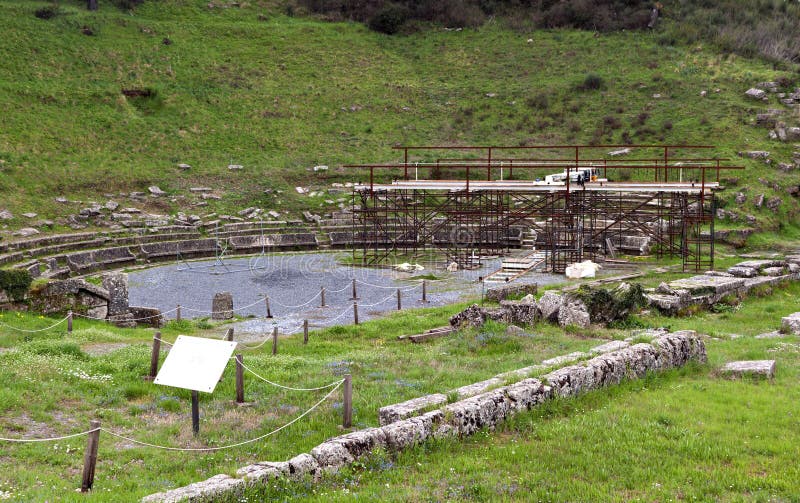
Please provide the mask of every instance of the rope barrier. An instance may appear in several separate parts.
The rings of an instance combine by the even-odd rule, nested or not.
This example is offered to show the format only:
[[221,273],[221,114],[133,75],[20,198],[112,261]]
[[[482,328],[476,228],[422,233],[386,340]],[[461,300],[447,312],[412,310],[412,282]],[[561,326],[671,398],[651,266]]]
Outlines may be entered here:
[[[270,297],[270,302],[289,309],[304,307],[312,302],[322,294],[320,290],[317,294],[312,297],[307,301],[301,304],[297,305],[287,305],[280,302]],[[332,292],[335,293],[344,290],[339,290]],[[332,293],[331,291],[326,291],[326,293]]]
[[385,286],[372,284],[362,280],[356,279],[356,282],[369,287],[381,289],[390,289],[395,290],[399,289],[402,291],[410,291],[421,287],[421,281],[413,286],[404,286],[400,287],[394,286]]
[[223,450],[237,447],[259,441],[272,435],[290,426],[312,412],[335,392],[344,382],[344,380],[338,382],[334,388],[305,412],[288,423],[270,432],[250,440],[224,446],[207,448],[180,448],[164,446],[141,441],[118,434],[104,428],[100,428],[100,430],[110,435],[135,444],[170,451],[193,452],[210,452]]
[[38,439],[18,439],[4,438],[0,437],[0,441],[18,443],[36,443],[65,440],[71,438],[87,435],[95,432],[101,429],[100,428],[96,428],[84,432],[68,435],[57,437],[46,438]]
[[66,317],[61,320],[50,326],[45,328],[32,330],[18,328],[7,324],[3,322],[0,322],[0,325],[4,326],[10,329],[26,333],[35,333],[42,332],[50,330],[63,323],[67,321],[69,317]]
[[[169,314],[178,310],[177,307],[167,311],[161,312],[157,315],[153,315],[140,318],[127,319],[122,321],[141,321],[148,320]],[[99,321],[105,321],[103,322],[113,323],[113,320],[109,320],[105,318],[94,317],[77,313],[73,313],[73,316],[88,319]]]
[[344,381],[338,381],[324,386],[313,388],[296,388],[282,385],[271,381],[258,374],[248,367],[243,363],[239,363],[243,368],[255,376],[259,379],[273,386],[284,389],[294,391],[317,391],[330,388],[339,384]]

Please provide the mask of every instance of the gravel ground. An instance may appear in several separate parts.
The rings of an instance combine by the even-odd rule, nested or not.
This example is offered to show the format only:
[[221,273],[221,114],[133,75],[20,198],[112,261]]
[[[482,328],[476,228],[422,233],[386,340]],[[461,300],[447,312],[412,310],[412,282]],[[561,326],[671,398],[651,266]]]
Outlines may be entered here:
[[[175,318],[174,307],[180,303],[184,319],[209,317],[214,293],[227,291],[233,294],[236,315],[254,317],[234,324],[236,333],[244,335],[243,339],[270,333],[276,324],[280,333],[295,333],[302,330],[302,321],[307,318],[312,328],[353,323],[352,279],[356,279],[360,320],[367,320],[396,309],[396,291],[400,287],[403,308],[435,306],[456,302],[465,296],[481,295],[477,278],[497,269],[500,259],[487,260],[481,269],[451,273],[438,269],[407,273],[381,268],[352,267],[339,264],[334,253],[264,255],[255,257],[172,264],[131,272],[129,276],[130,305],[156,307],[167,313],[166,318]],[[548,274],[532,273],[519,280],[542,284],[560,281],[561,277]],[[441,280],[427,281],[427,304],[421,303],[421,281],[409,278],[421,274],[433,274]],[[273,319],[267,319],[264,298],[269,295]],[[326,308],[320,308],[320,290],[324,285]]]

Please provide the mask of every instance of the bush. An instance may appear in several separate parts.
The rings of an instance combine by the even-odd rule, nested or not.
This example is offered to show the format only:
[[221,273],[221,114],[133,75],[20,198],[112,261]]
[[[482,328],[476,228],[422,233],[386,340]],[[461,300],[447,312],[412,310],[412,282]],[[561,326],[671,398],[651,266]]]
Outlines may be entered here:
[[35,17],[45,20],[53,18],[61,15],[61,11],[59,6],[55,4],[46,6],[36,10],[34,13]]
[[32,280],[30,273],[26,270],[15,269],[5,270],[0,269],[0,290],[4,290],[8,294],[10,298],[16,301],[21,301],[29,290]]
[[582,83],[577,86],[578,90],[585,91],[595,90],[599,90],[605,88],[605,84],[604,80],[601,76],[591,73],[587,74]]
[[409,19],[409,11],[405,7],[394,5],[387,5],[379,11],[368,22],[369,28],[374,31],[391,35],[397,33],[405,22]]

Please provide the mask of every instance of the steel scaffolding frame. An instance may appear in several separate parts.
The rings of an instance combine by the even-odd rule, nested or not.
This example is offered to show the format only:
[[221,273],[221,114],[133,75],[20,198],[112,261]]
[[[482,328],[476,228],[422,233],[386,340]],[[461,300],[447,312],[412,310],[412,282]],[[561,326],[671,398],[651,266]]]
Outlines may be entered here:
[[[503,147],[479,147],[490,149],[487,158],[459,160],[446,165],[439,159],[422,167],[436,173],[437,180],[419,177],[419,163],[409,163],[408,152],[414,147],[400,147],[406,151],[403,164],[350,166],[369,170],[369,183],[355,185],[353,203],[354,227],[354,257],[365,264],[378,264],[397,254],[417,256],[422,249],[435,248],[463,268],[474,265],[476,257],[503,254],[519,244],[518,236],[528,228],[536,231],[541,249],[548,251],[546,267],[553,272],[562,272],[571,263],[607,254],[621,247],[629,236],[647,237],[658,256],[680,256],[685,270],[713,269],[715,192],[720,189],[718,182],[707,182],[707,170],[719,177],[720,170],[743,168],[723,165],[721,159],[711,158],[674,160],[668,154],[671,148],[687,150],[710,147],[656,146],[664,152],[664,158],[625,161],[593,160],[591,166],[601,166],[603,174],[631,169],[651,173],[655,181],[626,183],[595,181],[570,185],[570,171],[589,165],[580,155],[583,149],[595,149],[599,147],[570,146],[545,148],[574,148],[575,159],[525,159],[513,161],[516,170],[566,168],[567,180],[561,185],[549,186],[504,178],[503,166],[509,167],[509,158],[491,160],[491,150]],[[376,183],[375,169],[399,169],[404,176],[389,183]],[[441,180],[442,169],[456,171],[460,178]],[[432,147],[451,150],[466,149],[471,147]],[[414,173],[414,180],[409,180],[409,167]],[[482,178],[475,181],[476,170]]]

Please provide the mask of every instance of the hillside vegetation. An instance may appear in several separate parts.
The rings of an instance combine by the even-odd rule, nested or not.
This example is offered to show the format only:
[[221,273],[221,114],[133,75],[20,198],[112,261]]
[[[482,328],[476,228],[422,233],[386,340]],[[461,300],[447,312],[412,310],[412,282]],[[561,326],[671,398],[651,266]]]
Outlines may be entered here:
[[[62,217],[82,207],[55,202],[56,197],[96,202],[158,184],[170,197],[146,200],[151,211],[231,212],[249,205],[297,214],[302,209],[323,210],[329,196],[298,196],[295,185],[329,187],[331,182],[355,180],[359,175],[339,168],[344,163],[399,160],[393,144],[422,144],[711,143],[719,145],[717,155],[734,158],[743,150],[770,150],[772,161],[741,159],[747,170],[728,181],[723,203],[737,214],[735,225],[747,225],[745,215],[754,215],[763,228],[775,229],[793,220],[799,205],[790,193],[797,174],[776,169],[778,162],[792,163],[793,143],[768,139],[768,130],[754,125],[756,112],[783,107],[787,123],[800,118],[771,94],[769,103],[747,99],[743,92],[762,81],[778,81],[785,92],[800,86],[795,66],[721,51],[716,43],[672,37],[677,22],[666,17],[657,30],[608,32],[510,27],[490,17],[479,26],[452,31],[433,24],[412,33],[388,36],[355,22],[329,22],[307,14],[306,8],[266,3],[232,3],[198,0],[145,2],[127,11],[102,0],[98,12],[88,12],[83,2],[63,1],[57,5],[17,0],[0,3],[5,35],[0,40],[0,210],[9,210],[14,218],[0,222],[9,231],[34,223],[20,214],[31,211],[55,221],[56,230],[67,224]],[[200,209],[187,188],[208,185],[224,192],[222,199]],[[753,204],[761,193],[783,200],[776,212]],[[747,196],[746,203],[732,204],[738,190]],[[329,171],[311,172],[319,163],[332,167]],[[50,13],[45,20],[35,14],[43,9]],[[227,170],[229,164],[243,165],[240,171]]]

